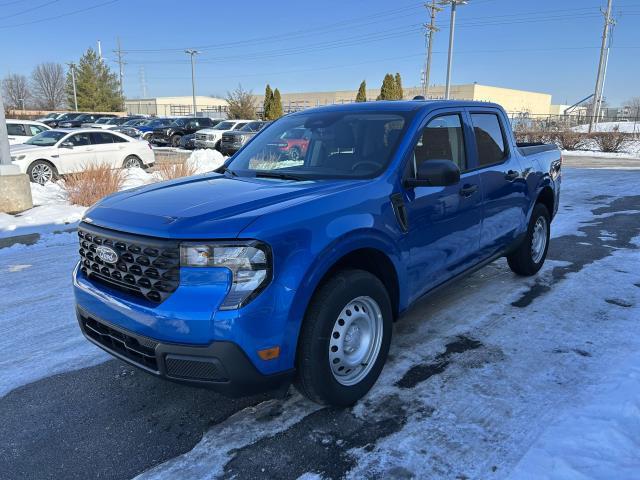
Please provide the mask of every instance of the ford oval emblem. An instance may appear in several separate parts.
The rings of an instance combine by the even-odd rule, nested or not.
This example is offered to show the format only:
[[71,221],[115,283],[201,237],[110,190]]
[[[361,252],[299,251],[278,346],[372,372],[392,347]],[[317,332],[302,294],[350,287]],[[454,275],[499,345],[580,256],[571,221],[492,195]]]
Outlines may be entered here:
[[105,246],[98,246],[96,249],[96,255],[102,260],[106,263],[110,263],[112,264],[117,262],[119,257],[117,253],[112,248]]

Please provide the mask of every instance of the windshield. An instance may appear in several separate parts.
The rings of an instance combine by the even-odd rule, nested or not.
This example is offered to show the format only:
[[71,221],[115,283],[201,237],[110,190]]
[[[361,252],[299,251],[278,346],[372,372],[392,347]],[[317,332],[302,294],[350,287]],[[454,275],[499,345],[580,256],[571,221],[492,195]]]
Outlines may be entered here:
[[138,119],[134,119],[125,122],[121,125],[126,126],[135,126],[140,124],[142,120]]
[[245,176],[278,175],[312,179],[319,178],[370,178],[381,173],[388,164],[399,140],[408,122],[411,112],[374,112],[331,111],[297,114],[284,117],[262,130],[227,166],[230,171]]
[[255,132],[259,130],[263,126],[263,122],[250,122],[239,129],[239,131],[248,132]]
[[29,145],[46,146],[52,146],[56,144],[60,139],[67,135],[67,132],[63,132],[51,130],[40,133],[32,137],[24,143]]
[[224,121],[215,126],[212,130],[228,130],[232,129],[236,122]]
[[97,124],[107,124],[111,119],[111,117],[103,117],[98,119],[94,122]]
[[159,127],[171,124],[171,120],[163,119],[155,119],[157,120],[152,120],[145,126],[154,127]]
[[172,122],[171,126],[175,126],[180,127],[184,126],[186,122],[184,119],[177,119]]

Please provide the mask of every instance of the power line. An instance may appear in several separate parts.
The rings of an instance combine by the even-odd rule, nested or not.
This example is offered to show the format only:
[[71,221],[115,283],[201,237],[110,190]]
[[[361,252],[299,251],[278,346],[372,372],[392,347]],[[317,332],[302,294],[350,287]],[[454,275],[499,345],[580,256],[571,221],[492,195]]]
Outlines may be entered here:
[[80,9],[74,11],[68,12],[53,16],[31,21],[15,24],[4,25],[0,25],[0,28],[11,28],[23,26],[54,20],[68,16],[88,11],[104,6],[116,3],[121,0],[109,0],[109,1],[94,5],[86,8]]
[[0,17],[0,19],[5,19],[10,18],[24,14],[38,9],[43,8],[49,5],[59,2],[61,0],[51,0],[46,2],[30,8],[22,11],[11,14],[6,16]]

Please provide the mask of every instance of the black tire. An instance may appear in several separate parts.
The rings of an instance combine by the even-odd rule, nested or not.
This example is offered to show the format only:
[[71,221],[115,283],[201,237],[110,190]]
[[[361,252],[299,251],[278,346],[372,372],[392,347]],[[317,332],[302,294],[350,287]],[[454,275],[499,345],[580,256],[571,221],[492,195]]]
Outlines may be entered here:
[[[512,271],[517,274],[523,276],[531,276],[537,273],[543,265],[547,255],[549,245],[550,231],[550,215],[548,210],[545,205],[537,203],[534,207],[525,238],[519,246],[511,253],[507,257],[508,264]],[[536,225],[539,221],[543,222],[545,227],[544,238],[544,246],[539,258],[534,258],[534,250],[533,246],[534,238],[534,232]]]
[[221,150],[221,140],[217,142],[214,146],[214,150],[216,150],[222,153]]
[[301,157],[301,151],[298,147],[294,147],[290,150],[289,155],[290,160],[295,161],[300,159]]
[[[30,164],[27,170],[28,177],[32,183],[36,183],[43,184],[49,181],[53,181],[60,177],[59,176],[56,168],[53,164],[48,161],[44,160],[36,160]],[[50,171],[50,177],[44,180],[41,172],[45,172]]]
[[172,147],[179,147],[180,139],[181,139],[181,135],[176,135],[178,134],[171,136],[170,141]]
[[143,164],[141,160],[135,155],[129,155],[124,159],[123,164],[123,168],[143,168]]
[[[353,405],[367,393],[379,377],[386,360],[392,336],[392,308],[388,292],[380,280],[375,276],[363,270],[342,270],[321,285],[315,293],[308,307],[301,329],[298,345],[296,361],[297,370],[295,386],[305,396],[316,403],[343,407]],[[342,315],[344,309],[358,298],[366,298],[374,300],[382,317],[380,330],[381,339],[377,356],[371,358],[370,367],[364,367],[363,377],[357,383],[347,386],[337,380],[330,365],[330,351],[337,352],[337,347],[330,345],[335,338],[337,321]],[[345,341],[349,335],[344,335]]]

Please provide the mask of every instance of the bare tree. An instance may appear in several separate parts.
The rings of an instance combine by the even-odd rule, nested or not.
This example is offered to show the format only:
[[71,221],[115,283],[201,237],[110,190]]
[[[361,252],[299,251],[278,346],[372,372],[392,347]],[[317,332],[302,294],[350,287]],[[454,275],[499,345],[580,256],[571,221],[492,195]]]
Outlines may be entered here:
[[64,104],[65,98],[65,83],[66,81],[62,65],[58,63],[43,63],[36,66],[31,75],[32,89],[37,104],[40,108],[52,110],[61,108]]
[[240,84],[238,86],[233,92],[228,92],[226,99],[229,105],[229,111],[228,115],[230,119],[256,119],[256,101],[252,91],[245,91]]
[[636,96],[629,99],[624,102],[624,106],[629,107],[633,112],[640,110],[640,96]]
[[8,74],[2,81],[2,92],[6,108],[18,109],[23,107],[26,102],[28,102],[31,96],[28,83],[27,77],[19,74]]

